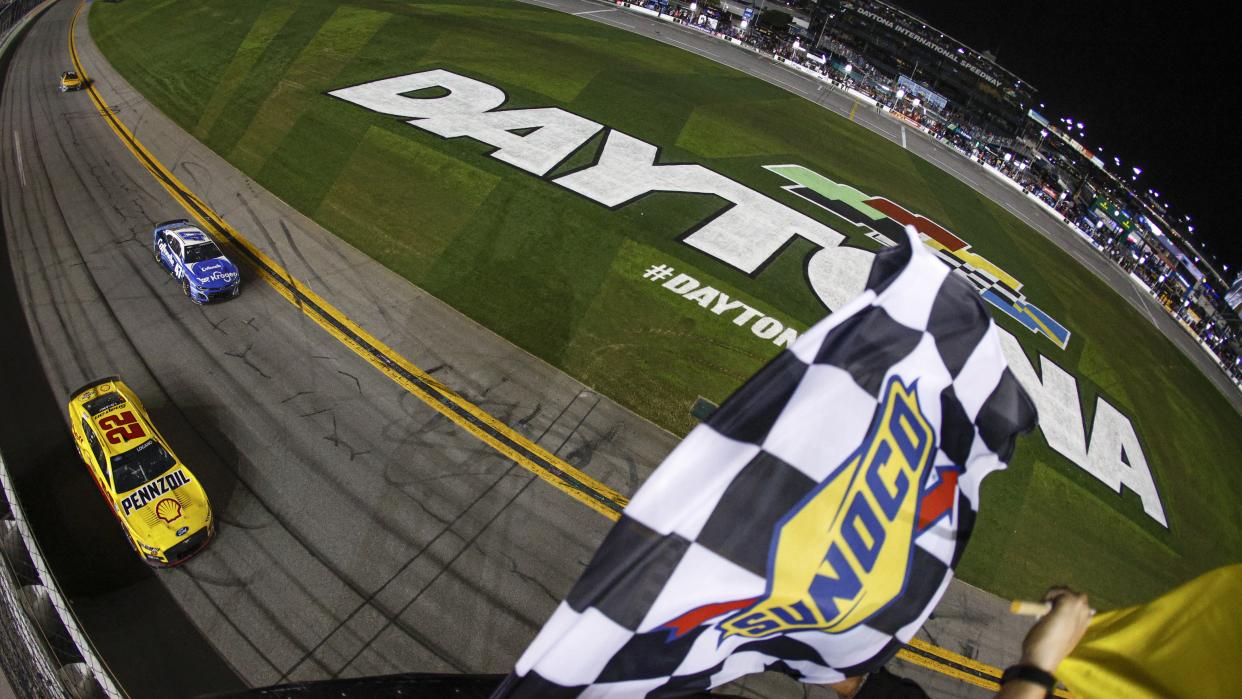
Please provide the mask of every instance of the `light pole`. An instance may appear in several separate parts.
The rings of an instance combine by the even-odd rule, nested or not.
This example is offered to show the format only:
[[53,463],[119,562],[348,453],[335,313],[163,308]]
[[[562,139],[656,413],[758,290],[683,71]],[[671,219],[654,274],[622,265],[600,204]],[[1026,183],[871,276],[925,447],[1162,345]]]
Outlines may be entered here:
[[818,36],[814,45],[814,49],[819,49],[821,41],[827,26],[828,20],[834,17],[834,14],[828,14],[824,19],[821,25],[821,30]]

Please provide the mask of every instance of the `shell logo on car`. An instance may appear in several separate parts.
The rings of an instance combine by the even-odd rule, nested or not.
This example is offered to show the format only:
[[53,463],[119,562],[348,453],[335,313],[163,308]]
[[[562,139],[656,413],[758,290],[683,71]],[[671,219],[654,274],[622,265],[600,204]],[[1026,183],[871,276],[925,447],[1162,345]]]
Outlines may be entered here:
[[181,505],[174,499],[170,498],[166,498],[157,502],[156,509],[156,515],[163,521],[170,523],[180,518],[181,514]]

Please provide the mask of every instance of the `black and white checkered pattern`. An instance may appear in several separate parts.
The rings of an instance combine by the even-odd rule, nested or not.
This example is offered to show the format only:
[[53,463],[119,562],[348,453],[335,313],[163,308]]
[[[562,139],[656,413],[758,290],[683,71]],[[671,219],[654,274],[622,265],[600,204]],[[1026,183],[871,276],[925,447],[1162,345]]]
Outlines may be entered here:
[[[755,672],[775,668],[807,682],[831,682],[877,669],[916,633],[946,588],[974,524],[981,480],[1010,459],[1016,435],[1035,427],[1035,407],[1006,366],[992,321],[972,285],[938,261],[908,228],[906,242],[877,256],[865,293],[817,325],[753,377],[675,449],[638,492],[566,599],[561,603],[494,697],[517,698],[686,696]],[[905,588],[893,602],[846,631],[799,630],[758,638],[722,634],[712,605],[761,598],[767,589],[773,539],[778,523],[851,458],[868,434],[888,380],[894,376],[916,392],[924,416],[936,434],[934,462],[919,493],[931,493],[940,478],[956,477],[941,494],[944,514],[915,532]],[[667,624],[704,608],[694,626],[675,634]]]

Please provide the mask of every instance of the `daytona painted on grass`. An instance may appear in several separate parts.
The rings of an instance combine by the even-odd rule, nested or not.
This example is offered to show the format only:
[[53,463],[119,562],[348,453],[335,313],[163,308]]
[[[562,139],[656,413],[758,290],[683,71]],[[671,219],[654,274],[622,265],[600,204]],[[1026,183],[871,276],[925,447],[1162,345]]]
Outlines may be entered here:
[[[569,15],[499,0],[441,3],[130,0],[91,6],[91,31],[107,58],[160,109],[255,180],[347,241],[510,340],[668,429],[683,433],[693,425],[687,409],[699,394],[718,402],[782,347],[781,333],[803,330],[831,309],[886,237],[887,224],[911,217],[946,260],[967,268],[1010,338],[1010,362],[1039,399],[1044,428],[1021,441],[1009,470],[987,479],[975,537],[958,573],[966,580],[1003,595],[1035,595],[1052,581],[1088,588],[1101,608],[1143,600],[1205,570],[1242,558],[1242,499],[1232,473],[1242,461],[1242,420],[1201,374],[1120,297],[1047,240],[969,188],[897,146],[782,90],[681,50]],[[445,114],[474,114],[478,121],[427,129],[429,117],[402,116],[327,93],[430,71],[452,74],[501,94]],[[610,151],[629,155],[629,170],[684,163],[680,191],[620,191],[615,182],[590,182]],[[729,222],[759,209],[799,228],[772,247],[728,245]],[[565,149],[549,163],[519,157],[525,136]],[[456,93],[432,84],[403,98],[423,109]],[[494,121],[495,109],[539,111],[531,125]],[[676,287],[644,275],[660,265],[694,281]],[[1139,481],[1141,460],[1150,470],[1150,493]]]

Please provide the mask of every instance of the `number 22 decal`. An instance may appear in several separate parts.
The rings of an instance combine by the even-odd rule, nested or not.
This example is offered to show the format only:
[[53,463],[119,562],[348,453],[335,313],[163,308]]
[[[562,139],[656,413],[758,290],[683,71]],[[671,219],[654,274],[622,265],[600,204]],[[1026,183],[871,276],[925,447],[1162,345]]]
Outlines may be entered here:
[[144,437],[146,434],[141,425],[137,423],[136,416],[130,411],[126,410],[116,415],[105,416],[98,421],[99,426],[104,430],[105,439],[111,444],[120,444],[127,441]]

